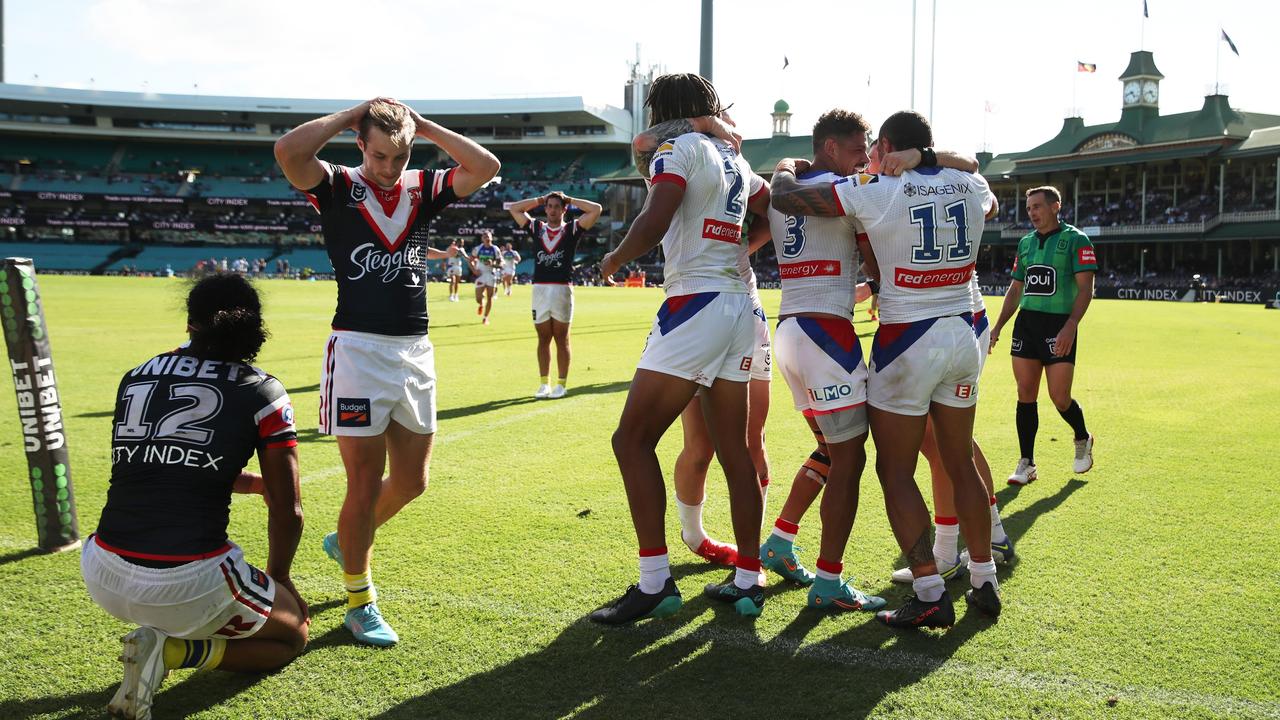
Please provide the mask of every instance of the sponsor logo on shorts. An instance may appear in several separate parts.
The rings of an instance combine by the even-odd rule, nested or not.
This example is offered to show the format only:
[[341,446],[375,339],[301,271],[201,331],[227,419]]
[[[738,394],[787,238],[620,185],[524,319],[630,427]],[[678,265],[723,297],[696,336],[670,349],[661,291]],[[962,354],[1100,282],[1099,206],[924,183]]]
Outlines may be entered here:
[[898,287],[920,289],[960,285],[969,283],[975,267],[974,262],[960,268],[919,271],[903,268],[895,268],[894,282]]
[[814,260],[810,261],[791,263],[779,263],[780,278],[785,280],[823,276],[839,276],[841,272],[841,260]]
[[1028,296],[1053,296],[1056,291],[1056,268],[1048,265],[1029,265],[1026,270],[1024,282],[1024,294]]
[[1082,247],[1078,249],[1078,262],[1082,265],[1097,265],[1095,249],[1092,247]]
[[957,384],[955,391],[955,396],[960,399],[968,399],[972,397],[973,391],[973,386],[969,384]]
[[1021,352],[1023,343],[1021,339],[1017,338],[1013,338],[1011,341],[1011,350],[1014,352]]
[[703,238],[735,244],[739,244],[741,239],[741,226],[737,224],[711,219],[704,219],[702,234]]
[[843,382],[842,384],[830,385],[820,388],[807,388],[807,393],[810,399],[816,402],[822,402],[842,399],[851,396],[853,392],[853,386]]
[[745,371],[743,372],[751,370],[752,361],[752,357],[748,356],[742,358],[740,365],[740,370]]
[[249,574],[249,580],[259,587],[265,590],[269,588],[270,580],[266,573],[259,569],[255,568],[251,568],[251,572]]
[[1056,355],[1056,337],[1051,337],[1049,338],[1045,338],[1044,340],[1048,348],[1050,355]]
[[370,413],[370,400],[366,398],[341,398],[337,398],[337,427],[367,427],[371,426]]

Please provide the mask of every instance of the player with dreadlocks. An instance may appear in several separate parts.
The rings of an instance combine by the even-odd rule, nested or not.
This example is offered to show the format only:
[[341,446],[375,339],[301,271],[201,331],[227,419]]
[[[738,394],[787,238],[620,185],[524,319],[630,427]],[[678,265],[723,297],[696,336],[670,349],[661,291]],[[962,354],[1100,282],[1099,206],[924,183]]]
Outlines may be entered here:
[[[728,482],[736,546],[758,548],[763,501],[747,444],[748,389],[755,341],[753,309],[746,286],[736,268],[745,251],[743,225],[749,198],[765,185],[731,142],[690,131],[656,147],[647,163],[650,189],[646,202],[621,244],[601,261],[602,277],[611,277],[625,264],[663,244],[666,301],[660,306],[637,369],[612,443],[625,486],[639,545],[640,580],[619,599],[591,615],[596,622],[620,624],[673,614],[683,602],[670,573],[664,523],[666,501],[662,471],[655,451],[659,440],[698,391],[703,393],[714,445]],[[675,119],[721,114],[725,110],[712,84],[695,74],[675,74],[656,78],[647,97],[652,126]],[[732,604],[741,615],[759,615],[763,606],[759,558],[750,553],[740,553],[734,574],[725,582],[707,586],[706,595]]]

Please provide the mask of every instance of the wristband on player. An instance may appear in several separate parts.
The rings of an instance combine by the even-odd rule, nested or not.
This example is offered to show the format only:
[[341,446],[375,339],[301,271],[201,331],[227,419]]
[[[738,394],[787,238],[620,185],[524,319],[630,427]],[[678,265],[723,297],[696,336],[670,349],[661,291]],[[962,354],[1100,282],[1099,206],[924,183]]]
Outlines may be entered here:
[[933,167],[937,166],[937,157],[933,148],[929,147],[921,148],[921,158],[920,167]]
[[878,295],[880,292],[880,287],[879,283],[873,280],[868,279],[867,284],[873,295]]

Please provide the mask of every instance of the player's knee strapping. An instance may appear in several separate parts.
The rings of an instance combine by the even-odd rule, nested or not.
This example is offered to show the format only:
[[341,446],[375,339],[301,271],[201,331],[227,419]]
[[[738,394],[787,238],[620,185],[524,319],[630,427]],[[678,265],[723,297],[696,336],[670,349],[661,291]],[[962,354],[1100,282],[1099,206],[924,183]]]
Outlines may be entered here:
[[825,485],[830,469],[830,458],[825,452],[825,444],[818,449],[812,452],[808,459],[803,463],[802,468],[808,477],[821,485]]

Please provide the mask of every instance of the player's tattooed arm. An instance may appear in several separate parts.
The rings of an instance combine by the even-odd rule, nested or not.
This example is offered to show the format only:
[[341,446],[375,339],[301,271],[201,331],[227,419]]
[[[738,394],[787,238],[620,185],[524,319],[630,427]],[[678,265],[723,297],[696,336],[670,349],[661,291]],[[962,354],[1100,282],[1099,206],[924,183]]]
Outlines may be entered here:
[[913,568],[937,564],[932,549],[932,545],[929,538],[928,530],[926,529],[915,542],[906,554],[909,566]]
[[842,209],[837,203],[833,183],[799,184],[795,177],[797,172],[808,168],[809,163],[803,160],[783,159],[778,164],[772,177],[770,190],[772,207],[787,215],[801,215],[835,217],[843,215]]
[[637,135],[632,141],[633,159],[637,168],[644,177],[648,178],[650,165],[658,147],[664,142],[691,132],[705,133],[730,143],[736,150],[740,150],[742,138],[727,122],[716,116],[699,116],[701,117],[675,119],[655,125]]
[[[923,158],[923,154],[920,150],[912,148],[886,154],[879,163],[879,170],[881,174],[896,176],[906,171],[919,166]],[[936,166],[960,170],[965,172],[974,173],[978,171],[979,164],[976,158],[951,151],[941,150],[935,152]]]
[[650,165],[658,147],[665,141],[695,131],[693,119],[674,119],[653,126],[638,134],[632,141],[633,159],[636,167],[643,176],[648,178],[650,174]]

